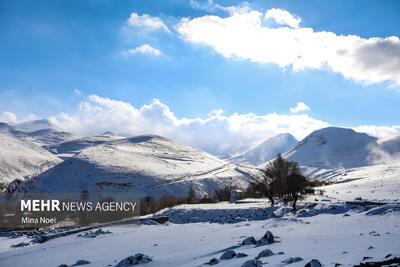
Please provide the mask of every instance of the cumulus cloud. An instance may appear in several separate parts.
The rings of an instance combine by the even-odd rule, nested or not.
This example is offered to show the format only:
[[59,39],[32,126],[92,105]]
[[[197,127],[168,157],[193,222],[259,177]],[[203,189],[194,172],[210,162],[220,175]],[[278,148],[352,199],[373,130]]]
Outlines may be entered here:
[[400,125],[388,126],[365,125],[364,125],[361,125],[357,127],[352,128],[356,131],[359,132],[364,132],[370,135],[382,138],[389,138],[391,137],[400,135]]
[[162,30],[166,32],[171,32],[168,28],[160,18],[151,16],[147,14],[139,15],[137,13],[133,12],[128,20],[128,24],[131,26],[140,28],[142,29],[151,31],[156,30]]
[[290,108],[290,112],[294,113],[298,113],[298,112],[310,110],[310,107],[306,105],[306,104],[302,102],[298,102],[296,106],[294,108]]
[[[311,28],[299,27],[301,19],[282,9],[270,9],[264,14],[258,11],[249,9],[236,11],[226,17],[221,17],[213,15],[208,15],[195,18],[183,18],[175,27],[183,39],[189,42],[208,45],[226,58],[237,58],[262,63],[274,63],[283,68],[291,68],[295,71],[300,71],[306,69],[313,69],[336,72],[341,74],[346,78],[365,84],[385,82],[392,83],[388,86],[400,86],[400,39],[395,36],[383,38],[365,38],[355,35],[338,35],[334,32],[324,31],[315,31]],[[284,26],[278,27],[265,26],[266,19],[272,18]]]
[[32,120],[36,120],[40,118],[39,117],[33,114],[29,114],[25,117],[22,119],[18,119],[17,115],[13,113],[8,111],[5,111],[1,113],[0,118],[0,122],[4,122],[10,124],[14,124]]
[[277,24],[286,25],[292,28],[298,28],[301,21],[301,18],[298,17],[293,15],[287,11],[282,9],[272,8],[267,11],[264,16],[265,20],[267,20],[271,18],[275,20]]
[[0,119],[1,122],[11,123],[11,124],[19,122],[18,121],[17,117],[14,113],[6,111],[5,111],[1,114]]
[[[83,136],[88,136],[110,131],[127,137],[144,134],[155,134],[167,137],[221,157],[227,157],[236,155],[249,149],[271,137],[281,133],[292,133],[299,141],[317,129],[331,126],[326,122],[315,119],[305,114],[293,114],[289,115],[273,113],[262,115],[257,115],[253,113],[225,115],[222,110],[215,110],[209,113],[206,118],[178,118],[169,107],[156,98],[149,104],[136,107],[129,103],[95,95],[89,95],[85,101],[80,102],[76,110],[70,113],[62,113],[48,118],[50,122],[64,130]],[[359,132],[364,132],[377,137],[387,138],[400,135],[400,125],[394,126],[384,126],[365,125],[352,128]],[[20,120],[14,113],[6,111],[0,114],[0,121],[13,124],[31,120],[40,118],[31,114]]]
[[108,131],[113,131],[125,136],[130,136],[144,134],[156,134],[168,137],[214,154],[225,157],[247,149],[279,133],[290,132],[298,138],[302,138],[316,129],[329,126],[328,123],[312,118],[307,115],[286,115],[274,113],[263,115],[257,115],[252,113],[242,114],[224,115],[220,109],[210,113],[207,118],[179,118],[164,104],[155,98],[150,104],[139,107],[134,107],[129,103],[101,97],[96,95],[90,95],[86,101],[81,102],[77,111],[71,114],[62,113],[48,119],[55,124],[64,129],[83,136],[96,134]]
[[145,44],[140,46],[139,46],[133,49],[130,49],[126,52],[129,54],[133,54],[131,55],[138,54],[145,54],[157,56],[161,55],[162,53],[161,51],[147,44]]

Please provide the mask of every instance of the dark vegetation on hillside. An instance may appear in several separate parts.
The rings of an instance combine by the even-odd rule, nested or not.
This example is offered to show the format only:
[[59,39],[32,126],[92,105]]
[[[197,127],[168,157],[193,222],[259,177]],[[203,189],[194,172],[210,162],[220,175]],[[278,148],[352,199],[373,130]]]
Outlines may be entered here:
[[[268,198],[273,206],[277,199],[282,199],[285,203],[292,202],[293,210],[296,210],[296,203],[304,194],[313,192],[312,187],[317,187],[326,184],[318,181],[309,181],[306,177],[301,174],[299,166],[297,162],[285,160],[279,153],[277,158],[267,164],[266,168],[257,176],[253,177],[248,187],[240,193],[240,198]],[[169,195],[165,196],[158,200],[148,196],[142,199],[140,205],[141,215],[154,213],[160,210],[182,204],[189,204],[212,203],[231,200],[231,193],[237,189],[233,187],[227,187],[215,191],[201,198],[196,198],[196,193],[193,187],[189,187],[187,198],[180,198]]]

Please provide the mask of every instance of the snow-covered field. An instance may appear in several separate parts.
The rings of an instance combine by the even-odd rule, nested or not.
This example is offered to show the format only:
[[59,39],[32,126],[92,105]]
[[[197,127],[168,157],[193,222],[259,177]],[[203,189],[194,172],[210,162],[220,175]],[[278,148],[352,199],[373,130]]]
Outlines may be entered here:
[[335,177],[330,177],[330,174],[327,174],[325,179],[327,180],[331,179],[335,181],[354,181],[352,182],[335,184],[324,187],[326,194],[335,198],[343,200],[352,200],[358,197],[361,197],[369,200],[376,201],[388,202],[393,200],[399,202],[400,200],[400,162],[395,163],[376,165],[350,169],[345,169],[339,170],[332,175]]
[[[304,260],[290,266],[303,266],[311,259],[317,259],[326,266],[334,266],[336,262],[348,267],[360,263],[364,257],[370,257],[374,260],[381,260],[389,254],[400,256],[399,250],[400,226],[400,215],[367,216],[363,214],[350,213],[349,218],[342,215],[323,215],[307,218],[298,219],[292,218],[224,224],[197,223],[193,224],[147,225],[106,228],[113,234],[89,238],[84,238],[73,235],[49,241],[45,243],[19,248],[9,248],[11,244],[19,242],[21,240],[2,238],[0,242],[1,246],[0,261],[1,266],[58,266],[63,263],[70,265],[81,259],[92,262],[89,266],[99,266],[116,265],[120,260],[140,252],[153,257],[153,261],[145,266],[198,266],[204,264],[214,257],[219,258],[225,250],[232,249],[237,253],[241,252],[247,254],[247,257],[228,260],[221,260],[218,266],[241,266],[245,261],[255,258],[263,249],[271,249],[276,255],[260,259],[270,266],[281,266],[284,260],[291,257],[300,257]],[[277,243],[262,246],[256,245],[238,245],[244,238],[250,236],[261,238],[268,229],[277,237]],[[281,256],[276,253],[285,252]]]
[[[147,216],[141,225],[117,226],[103,228],[112,233],[99,235],[94,238],[86,238],[75,234],[54,239],[41,244],[33,244],[23,247],[9,247],[22,242],[29,242],[29,238],[23,236],[15,238],[0,237],[0,266],[58,266],[62,264],[72,265],[81,259],[90,262],[89,266],[115,266],[126,257],[141,253],[149,256],[153,259],[143,266],[205,266],[213,257],[219,260],[218,266],[242,266],[244,262],[254,259],[264,250],[270,249],[274,255],[258,258],[266,266],[304,266],[312,259],[317,259],[325,266],[350,266],[370,261],[381,261],[400,256],[400,165],[384,165],[348,170],[346,176],[347,182],[321,187],[325,192],[323,196],[311,195],[300,201],[298,211],[294,213],[280,201],[272,208],[265,199],[257,200],[251,199],[243,200],[236,204],[227,203],[186,205],[160,211],[156,216],[169,215],[172,222],[161,225],[150,222],[151,216]],[[252,236],[259,241],[267,231],[271,231],[275,237],[275,243],[266,243],[242,245],[244,239]],[[243,253],[248,256],[222,260],[220,255],[229,250],[234,250],[236,254]],[[362,202],[367,201],[380,201],[383,205],[370,205],[364,206],[348,203],[346,201]],[[289,264],[290,260],[299,257],[303,260]]]

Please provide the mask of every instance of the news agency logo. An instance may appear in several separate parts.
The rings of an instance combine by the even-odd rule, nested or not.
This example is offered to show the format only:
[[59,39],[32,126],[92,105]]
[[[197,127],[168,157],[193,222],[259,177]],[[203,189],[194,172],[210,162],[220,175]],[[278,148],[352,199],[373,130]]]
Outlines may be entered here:
[[54,194],[20,193],[0,193],[0,231],[10,230],[33,229],[47,229],[71,227],[79,227],[97,224],[122,223],[130,223],[137,224],[139,217],[139,198],[138,194],[130,193],[94,193],[82,192],[84,193]]
[[21,200],[20,210],[21,212],[26,211],[90,211],[111,211],[109,212],[126,211],[124,212],[134,211],[136,206],[136,202],[117,202],[117,201],[97,203],[87,202],[62,202],[62,203],[58,200],[50,200],[36,199],[34,200]]

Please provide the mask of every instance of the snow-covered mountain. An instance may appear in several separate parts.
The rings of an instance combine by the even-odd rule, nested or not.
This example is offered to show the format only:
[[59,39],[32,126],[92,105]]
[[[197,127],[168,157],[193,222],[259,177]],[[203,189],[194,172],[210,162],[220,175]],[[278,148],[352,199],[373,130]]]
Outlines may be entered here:
[[76,154],[89,147],[99,145],[104,143],[126,138],[109,132],[103,134],[94,136],[80,138],[74,139],[70,141],[59,143],[53,145],[45,146],[46,149],[62,158],[70,157]]
[[390,154],[391,155],[395,155],[400,153],[400,136],[396,136],[391,138],[386,139],[382,139],[378,140],[378,143],[382,150]]
[[349,168],[370,165],[373,160],[372,155],[373,157],[372,151],[380,149],[377,143],[377,138],[368,135],[364,133],[358,133],[351,129],[334,127],[329,127],[315,131],[301,141],[292,149],[284,154],[282,155],[289,160],[297,161],[300,165],[321,168],[326,168],[331,169],[344,167],[345,168]]
[[21,132],[14,127],[6,123],[2,122],[0,122],[0,133],[14,134],[12,135],[20,133]]
[[11,135],[0,133],[0,187],[4,187],[14,180],[22,180],[37,175],[61,162],[61,160],[46,150],[32,143],[18,139]]
[[164,195],[171,194],[177,196],[187,196],[188,188],[192,185],[200,196],[226,186],[245,186],[249,178],[248,173],[243,169],[239,169],[235,166],[217,158],[207,153],[159,136],[149,135],[111,141],[103,144],[89,147],[39,176],[34,180],[24,184],[24,188],[30,191],[53,192],[80,192],[86,189],[90,192],[99,191],[127,191],[140,193],[140,197],[149,195],[158,198]]
[[27,140],[36,144],[44,147],[57,144],[71,140],[76,140],[74,139],[80,138],[77,135],[67,132],[59,130],[49,129],[40,129],[42,130],[38,130],[30,132],[23,132],[19,134],[15,135],[18,137],[22,139]]
[[276,157],[278,153],[283,153],[287,151],[291,148],[295,146],[298,142],[294,136],[288,133],[283,133],[268,139],[262,143],[242,154],[238,156],[232,158],[230,161],[237,164],[249,164],[255,166],[266,162]]
[[15,125],[15,128],[20,130],[27,131],[36,131],[46,129],[62,130],[61,129],[46,119],[38,119],[40,120],[25,121],[27,122],[20,123]]
[[40,146],[47,146],[56,144],[76,139],[79,137],[74,134],[64,131],[58,128],[53,125],[47,120],[39,120],[37,121],[30,121],[15,125],[10,125],[6,123],[0,123],[0,133],[5,133],[10,134],[19,139],[31,142]]

